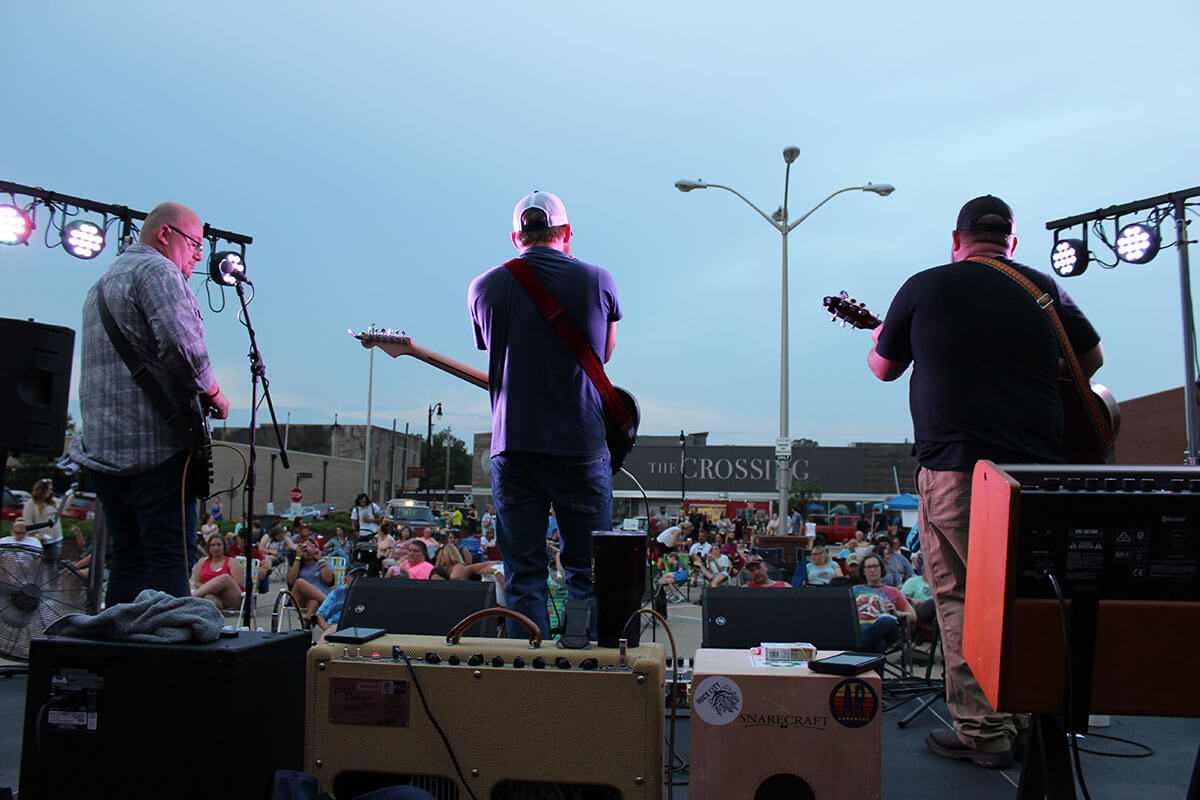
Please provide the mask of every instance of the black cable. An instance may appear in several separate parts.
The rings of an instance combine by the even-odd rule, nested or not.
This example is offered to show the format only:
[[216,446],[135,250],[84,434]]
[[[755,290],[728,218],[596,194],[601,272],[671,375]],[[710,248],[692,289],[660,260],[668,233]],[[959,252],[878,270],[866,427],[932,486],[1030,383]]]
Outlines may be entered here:
[[[669,738],[669,749],[673,756],[675,752],[675,742],[677,699],[679,680],[677,651],[673,634],[665,617],[654,610],[649,608],[639,608],[630,615],[622,629],[621,638],[626,638],[631,624],[635,622],[640,615],[649,614],[661,621],[670,643],[672,663],[672,675],[671,708]],[[674,757],[667,770],[668,799],[673,800],[674,774]]]
[[427,717],[441,738],[447,752],[453,764],[461,783],[466,789],[472,800],[477,800],[469,784],[466,780],[452,747],[445,733],[434,717],[428,705],[417,676],[409,658],[402,648],[399,653],[403,658],[409,670],[413,684],[417,691],[420,700]]
[[1132,740],[1105,734],[1087,733],[1087,739],[1102,739],[1124,743],[1141,749],[1145,752],[1133,753],[1120,753],[1108,751],[1100,751],[1079,747],[1080,752],[1100,756],[1117,758],[1136,759],[1151,757],[1155,754],[1154,750],[1145,744]]
[[1079,756],[1078,738],[1075,732],[1069,730],[1070,724],[1074,714],[1073,702],[1075,685],[1074,680],[1068,618],[1063,593],[1055,575],[1048,571],[1043,573],[1051,583],[1058,601],[1062,628],[1064,649],[1066,661],[1067,681],[1067,734],[1070,741],[1076,775],[1084,800],[1091,800],[1084,777]]

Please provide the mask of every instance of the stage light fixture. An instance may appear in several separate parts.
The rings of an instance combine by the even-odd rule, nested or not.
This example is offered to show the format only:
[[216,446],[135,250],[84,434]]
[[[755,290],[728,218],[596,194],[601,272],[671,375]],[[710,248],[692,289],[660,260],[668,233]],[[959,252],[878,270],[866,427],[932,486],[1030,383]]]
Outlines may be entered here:
[[1130,223],[1119,230],[1116,241],[1116,251],[1118,258],[1129,263],[1146,263],[1155,257],[1159,249],[1161,241],[1157,228],[1144,223]]
[[214,252],[210,258],[209,270],[210,278],[215,282],[222,285],[233,286],[240,281],[248,282],[245,277],[245,265],[240,253],[233,251]]
[[64,248],[69,254],[84,260],[91,259],[98,255],[105,246],[105,233],[102,227],[92,222],[85,220],[76,220],[62,227],[61,238]]
[[12,204],[0,205],[0,244],[14,245],[26,244],[33,230],[33,222],[29,214],[25,211]]
[[1086,270],[1089,260],[1087,245],[1081,239],[1064,239],[1055,243],[1051,252],[1052,266],[1055,273],[1062,277],[1071,277],[1080,275]]

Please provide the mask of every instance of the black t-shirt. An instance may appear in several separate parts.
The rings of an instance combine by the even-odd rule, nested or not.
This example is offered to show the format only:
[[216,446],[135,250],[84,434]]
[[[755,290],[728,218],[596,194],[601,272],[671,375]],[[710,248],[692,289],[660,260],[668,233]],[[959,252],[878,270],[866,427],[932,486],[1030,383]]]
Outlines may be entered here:
[[[909,396],[919,464],[938,470],[971,470],[980,458],[1001,462],[1061,462],[1063,419],[1058,376],[1059,340],[1047,316],[1027,290],[993,267],[978,262],[962,261],[928,269],[909,278],[892,301],[877,346],[878,354],[890,360],[913,364]],[[1047,274],[1007,261],[1054,298],[1056,309],[1076,353],[1083,354],[1097,345],[1099,336],[1074,302]]]

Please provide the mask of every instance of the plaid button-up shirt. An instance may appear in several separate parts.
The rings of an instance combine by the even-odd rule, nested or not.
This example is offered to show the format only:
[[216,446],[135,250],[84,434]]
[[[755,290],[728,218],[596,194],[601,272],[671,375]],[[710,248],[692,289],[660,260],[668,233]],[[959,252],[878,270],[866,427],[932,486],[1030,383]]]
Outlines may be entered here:
[[182,406],[213,383],[213,373],[206,350],[203,324],[198,305],[179,267],[148,245],[136,243],[120,254],[86,296],[83,312],[80,394],[82,433],[71,442],[70,455],[77,463],[104,473],[131,474],[147,471],[184,449],[183,443],[134,380],[106,332],[98,312],[97,295],[101,287],[114,320],[170,399]]

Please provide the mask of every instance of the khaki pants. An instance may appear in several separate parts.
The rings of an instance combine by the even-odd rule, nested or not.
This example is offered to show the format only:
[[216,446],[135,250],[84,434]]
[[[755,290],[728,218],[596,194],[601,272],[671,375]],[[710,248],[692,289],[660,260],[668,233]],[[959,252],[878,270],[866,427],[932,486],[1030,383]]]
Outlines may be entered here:
[[917,478],[920,496],[919,515],[919,533],[924,563],[924,574],[934,597],[944,650],[946,699],[959,739],[968,746],[984,752],[1000,752],[1008,749],[1017,732],[1026,726],[1025,717],[994,711],[963,657],[962,640],[966,587],[972,472],[942,471],[919,468]]

